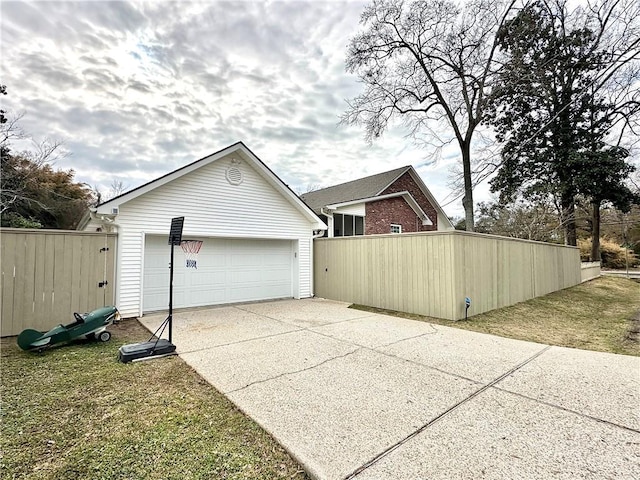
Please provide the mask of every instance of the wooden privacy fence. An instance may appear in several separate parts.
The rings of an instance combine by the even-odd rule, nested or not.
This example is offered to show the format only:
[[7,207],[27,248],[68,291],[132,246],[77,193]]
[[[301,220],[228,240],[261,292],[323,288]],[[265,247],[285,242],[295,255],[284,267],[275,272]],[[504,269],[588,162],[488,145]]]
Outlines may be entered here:
[[314,289],[316,296],[382,308],[454,320],[465,318],[465,296],[471,299],[470,316],[509,305],[581,283],[581,271],[579,250],[573,247],[458,231],[318,239],[314,241]]
[[45,331],[61,323],[72,323],[72,312],[86,312],[105,305],[114,305],[116,235],[112,234],[69,231],[17,229],[0,229],[1,252],[0,257],[2,274],[1,281],[1,336],[18,335],[25,327]]
[[581,265],[581,281],[583,282],[599,277],[601,274],[601,266],[600,262],[583,262]]

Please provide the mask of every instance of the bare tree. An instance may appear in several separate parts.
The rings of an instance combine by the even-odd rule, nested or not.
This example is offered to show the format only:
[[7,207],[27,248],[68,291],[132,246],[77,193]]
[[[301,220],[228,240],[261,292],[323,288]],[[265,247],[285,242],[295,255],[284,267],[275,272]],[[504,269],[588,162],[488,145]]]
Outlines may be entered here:
[[[43,209],[47,209],[46,205],[33,195],[34,186],[41,180],[39,174],[46,165],[53,166],[57,160],[67,155],[63,148],[63,142],[46,139],[41,142],[32,142],[33,149],[14,154],[9,151],[7,139],[26,138],[26,136],[13,118],[2,125],[1,132],[3,143],[1,144],[2,150],[1,166],[0,213],[4,213],[13,208],[14,204],[21,202],[32,203]],[[12,131],[5,131],[5,126]]]
[[129,188],[129,185],[125,183],[121,180],[115,178],[110,182],[109,189],[105,195],[99,186],[95,185],[91,186],[91,190],[93,199],[92,206],[95,206],[119,196],[126,192]]
[[365,125],[366,140],[372,141],[382,134],[392,119],[401,118],[415,141],[425,137],[441,145],[455,141],[460,148],[464,185],[463,203],[467,230],[473,230],[474,220],[473,189],[474,185],[471,156],[472,141],[477,128],[483,121],[486,103],[496,69],[496,33],[514,7],[516,0],[471,0],[462,6],[452,0],[414,0],[406,2],[390,0],[376,0],[364,10],[361,19],[362,30],[349,43],[346,66],[348,72],[357,74],[364,86],[364,92],[348,102],[348,108],[342,117],[342,123]]
[[479,202],[478,207],[479,213],[476,228],[479,232],[538,241],[555,242],[560,241],[562,228],[557,210],[554,206],[552,198],[540,198],[535,201],[528,201],[521,198],[509,206],[505,206],[496,201],[488,202]]
[[107,198],[110,199],[119,196],[128,190],[129,186],[125,184],[122,180],[114,179],[111,182]]
[[5,111],[2,111],[2,122],[0,122],[0,149],[3,156],[9,153],[9,145],[11,141],[24,139],[28,137],[21,126],[20,128],[19,122],[24,115],[25,114],[11,115],[7,116]]
[[294,190],[295,192],[298,196],[318,190],[322,188],[320,184],[314,183],[308,183],[304,186],[296,187]]

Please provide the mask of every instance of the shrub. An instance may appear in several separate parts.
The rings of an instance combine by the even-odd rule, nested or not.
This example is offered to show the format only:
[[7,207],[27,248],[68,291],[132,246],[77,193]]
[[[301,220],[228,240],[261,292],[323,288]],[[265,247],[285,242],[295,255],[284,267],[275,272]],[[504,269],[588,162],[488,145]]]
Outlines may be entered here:
[[31,217],[26,218],[14,212],[9,212],[2,215],[1,224],[2,227],[17,228],[23,228],[40,229],[44,226],[39,221]]
[[[640,265],[640,260],[631,249],[627,249],[608,239],[602,238],[600,241],[600,248],[601,264],[603,268],[610,268],[617,269],[626,268],[625,249],[628,254],[629,267],[635,267]],[[580,253],[581,261],[590,261],[592,241],[590,239],[578,240],[578,245],[580,249]]]

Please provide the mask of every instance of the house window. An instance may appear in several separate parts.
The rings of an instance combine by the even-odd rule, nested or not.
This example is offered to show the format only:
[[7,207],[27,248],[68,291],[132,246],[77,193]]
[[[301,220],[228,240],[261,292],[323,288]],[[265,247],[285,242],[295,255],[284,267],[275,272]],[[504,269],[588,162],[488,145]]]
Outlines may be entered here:
[[335,237],[339,237],[343,236],[343,215],[341,214],[334,214],[333,217],[333,225],[334,231],[333,236]]
[[354,216],[355,222],[355,235],[364,235],[364,217],[358,216]]
[[390,232],[393,233],[402,233],[402,226],[397,224],[391,224],[390,228]]
[[339,214],[337,213],[333,215],[333,221],[334,237],[364,235],[364,218],[365,217],[347,214]]
[[354,219],[353,215],[344,214],[343,217],[344,232],[344,236],[353,236],[354,234]]

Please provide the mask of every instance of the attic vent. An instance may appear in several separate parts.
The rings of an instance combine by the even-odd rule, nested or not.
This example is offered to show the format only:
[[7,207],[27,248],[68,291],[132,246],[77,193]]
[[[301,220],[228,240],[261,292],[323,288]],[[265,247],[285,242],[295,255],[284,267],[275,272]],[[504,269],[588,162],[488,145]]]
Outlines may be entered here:
[[238,160],[233,159],[230,166],[226,169],[226,178],[228,182],[232,185],[237,185],[241,184],[243,180],[243,176],[241,171],[239,167],[240,163]]

